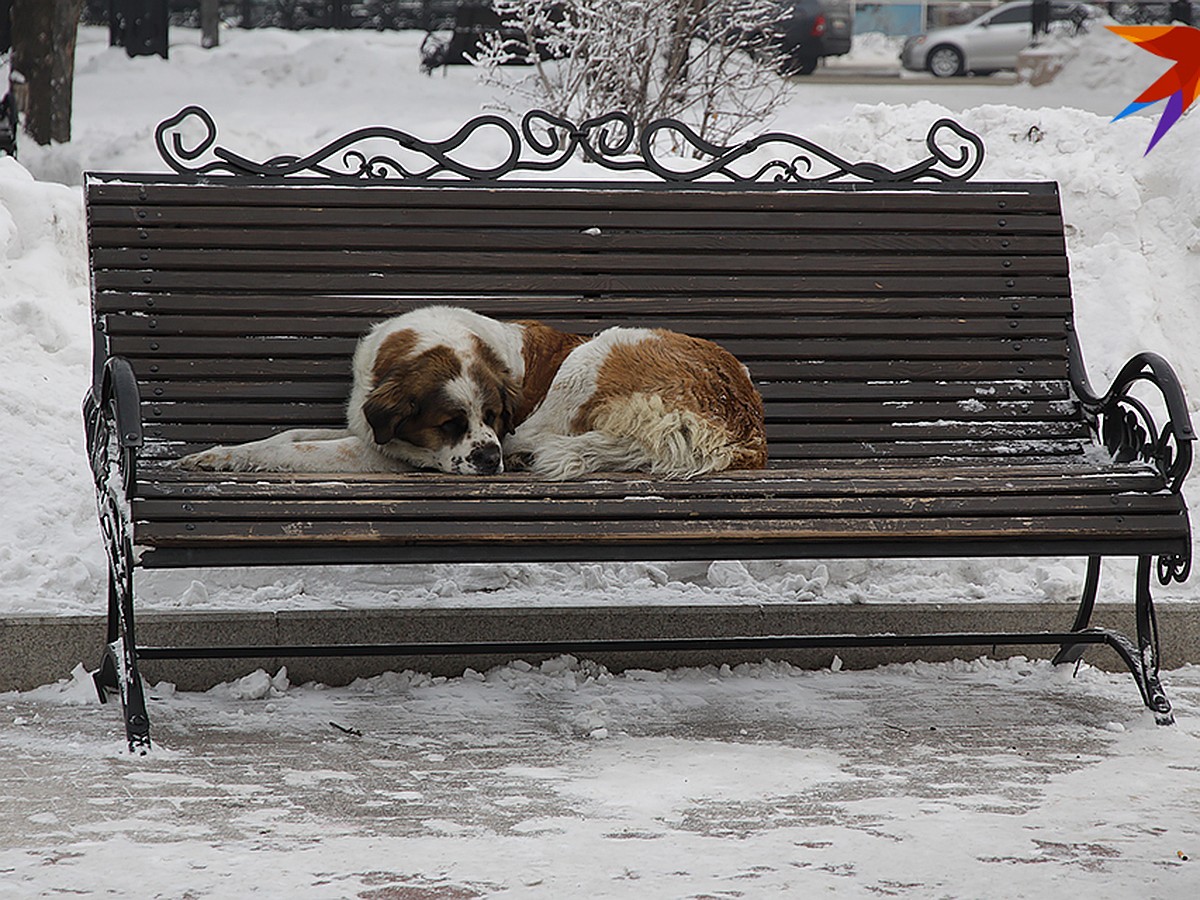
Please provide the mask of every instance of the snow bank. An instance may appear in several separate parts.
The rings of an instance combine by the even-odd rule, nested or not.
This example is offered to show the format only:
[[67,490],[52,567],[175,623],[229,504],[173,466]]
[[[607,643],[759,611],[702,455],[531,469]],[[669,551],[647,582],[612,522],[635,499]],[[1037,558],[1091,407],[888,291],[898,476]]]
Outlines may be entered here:
[[[11,159],[0,159],[0,318],[8,338],[0,375],[5,384],[0,420],[7,455],[0,477],[7,513],[0,522],[0,612],[100,612],[104,570],[78,409],[91,374],[85,248],[80,191],[51,182],[78,183],[80,169],[161,169],[151,141],[155,124],[192,101],[209,107],[221,127],[221,142],[253,158],[313,149],[346,129],[383,121],[431,137],[447,136],[491,99],[463,68],[428,79],[416,73],[417,34],[230,32],[219,51],[202,51],[185,29],[173,29],[171,60],[131,59],[105,46],[101,29],[84,29],[77,66],[75,143],[48,148],[22,147],[22,160],[40,181]],[[1123,107],[1134,89],[1122,80],[1095,83],[1094,70],[1119,71],[1125,42],[1105,32],[1084,46],[1055,83],[1040,87],[980,88],[976,79],[925,90],[940,101],[859,103],[880,93],[876,88],[803,86],[770,127],[806,135],[849,159],[870,159],[898,168],[925,156],[924,134],[935,119],[949,114],[984,137],[989,154],[978,178],[1053,180],[1061,185],[1079,328],[1095,388],[1103,389],[1124,360],[1139,350],[1157,350],[1177,365],[1194,407],[1200,399],[1200,355],[1192,336],[1200,333],[1200,185],[1189,163],[1200,136],[1197,116],[1185,116],[1149,156],[1142,157],[1159,110],[1111,124],[1108,114],[1058,106],[1064,97],[1083,97],[1088,108]],[[465,567],[152,573],[142,584],[144,605],[162,608],[237,608],[390,605],[671,603],[985,599],[1068,599],[1079,589],[1080,562],[959,560],[940,562],[869,561]],[[1166,597],[1195,597],[1187,586],[1159,592]],[[1130,578],[1111,579],[1118,596],[1132,588]],[[978,96],[1009,99],[1009,104],[973,102]]]
[[858,105],[843,122],[826,124],[810,131],[818,142],[840,147],[842,156],[877,160],[895,168],[919,158],[927,126],[941,116],[951,116],[984,138],[988,154],[976,180],[1057,180],[1062,196],[1079,329],[1094,383],[1100,388],[1129,356],[1141,350],[1159,350],[1177,366],[1194,404],[1200,390],[1200,357],[1186,337],[1200,332],[1200,232],[1200,184],[1189,160],[1200,135],[1200,118],[1185,116],[1149,156],[1142,157],[1156,120],[1142,115],[1114,123],[1093,113],[1078,110],[986,105],[954,113],[945,106],[923,102],[904,106]]
[[1039,46],[1046,53],[1061,56],[1065,63],[1052,82],[1036,89],[1047,105],[1073,105],[1072,98],[1094,96],[1098,93],[1112,98],[1116,113],[1172,66],[1170,61],[1146,52],[1133,43],[1108,31],[1104,26],[1118,22],[1103,16],[1094,22],[1088,32],[1079,35],[1053,34]]
[[78,608],[85,603],[94,610],[104,570],[84,448],[80,403],[90,377],[90,344],[85,243],[79,191],[33,180],[21,166],[8,157],[0,159],[0,323],[6,346],[0,356],[0,424],[5,460],[0,469],[0,495],[5,499],[0,524],[0,611],[23,609],[57,610]]

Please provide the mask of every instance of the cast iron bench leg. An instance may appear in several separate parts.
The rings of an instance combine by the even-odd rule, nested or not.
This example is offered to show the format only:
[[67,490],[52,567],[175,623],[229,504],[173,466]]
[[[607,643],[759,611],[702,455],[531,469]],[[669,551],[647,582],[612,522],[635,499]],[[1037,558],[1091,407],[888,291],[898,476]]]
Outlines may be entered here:
[[1164,692],[1159,677],[1160,649],[1157,624],[1150,587],[1151,557],[1143,556],[1138,560],[1135,614],[1136,618],[1139,658],[1144,683],[1143,694],[1146,705],[1154,714],[1158,724],[1166,725],[1175,723],[1171,705]]
[[[1098,591],[1101,565],[1101,557],[1093,556],[1088,558],[1088,566],[1080,604],[1071,631],[1082,631],[1088,629]],[[1089,645],[1084,643],[1062,644],[1052,661],[1054,665],[1077,662],[1081,658]]]
[[[130,752],[145,753],[150,747],[149,723],[142,683],[138,667],[133,615],[132,571],[132,549],[127,535],[121,531],[116,517],[104,517],[101,522],[109,557],[108,608],[106,644],[100,668],[93,677],[101,702],[107,702],[109,693],[120,694]],[[119,510],[109,510],[119,516]]]
[[130,752],[145,753],[150,747],[149,723],[141,677],[138,670],[133,630],[131,591],[123,590],[117,578],[110,571],[109,584],[109,606],[107,640],[100,668],[93,677],[101,703],[106,703],[111,692],[120,696]]
[[[1112,630],[1089,627],[1098,588],[1101,562],[1100,557],[1090,557],[1081,602],[1072,631],[1093,634],[1104,634],[1107,644],[1119,654],[1131,672],[1142,696],[1145,706],[1153,712],[1157,723],[1161,725],[1169,725],[1174,723],[1171,705],[1165,694],[1159,676],[1159,646],[1157,626],[1150,587],[1151,557],[1140,557],[1138,561],[1135,612],[1137,639],[1136,645],[1124,635]],[[1052,661],[1054,665],[1076,662],[1081,658],[1091,642],[1066,643],[1062,644]]]

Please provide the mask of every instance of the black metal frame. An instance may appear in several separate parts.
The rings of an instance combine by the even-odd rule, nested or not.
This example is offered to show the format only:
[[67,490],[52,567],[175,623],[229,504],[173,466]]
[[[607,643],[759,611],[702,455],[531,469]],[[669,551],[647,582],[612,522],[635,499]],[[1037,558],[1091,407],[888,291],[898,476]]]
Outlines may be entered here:
[[[107,640],[103,663],[95,678],[101,697],[119,692],[131,751],[150,747],[149,725],[138,661],[152,659],[466,654],[499,655],[685,650],[788,650],[818,648],[945,646],[1060,645],[1055,663],[1076,662],[1090,645],[1105,644],[1127,665],[1147,706],[1161,725],[1174,721],[1159,676],[1160,649],[1150,586],[1151,563],[1156,555],[1159,583],[1184,582],[1191,569],[1191,538],[1174,546],[1124,540],[1052,543],[1038,546],[1042,555],[1086,555],[1090,562],[1072,630],[1034,633],[961,633],[723,637],[244,647],[139,647],[135,641],[133,569],[214,565],[279,565],[460,561],[462,547],[314,550],[279,547],[248,550],[214,547],[147,549],[139,559],[133,555],[129,506],[142,439],[139,390],[133,370],[124,359],[108,356],[103,332],[97,330],[94,384],[83,402],[88,452],[96,487],[99,517],[109,563]],[[830,186],[846,189],[933,186],[966,178],[978,170],[984,150],[979,138],[947,119],[934,124],[925,140],[931,157],[897,172],[872,163],[850,163],[799,137],[772,133],[730,149],[707,144],[681,123],[663,119],[644,128],[632,154],[636,130],[627,116],[618,112],[576,125],[535,110],[524,117],[520,130],[496,116],[477,117],[444,142],[427,142],[393,129],[375,128],[354,132],[305,157],[282,156],[257,164],[215,145],[216,126],[204,109],[189,107],[159,125],[155,138],[165,161],[190,182],[242,184],[290,176],[359,184],[389,181],[490,182],[514,171],[553,171],[577,152],[612,171],[647,171],[663,180],[657,187],[677,186],[715,175],[741,188]],[[1191,463],[1195,435],[1178,378],[1163,358],[1144,353],[1129,361],[1103,396],[1092,391],[1074,333],[1069,339],[1070,381],[1096,434],[1118,461],[1143,461],[1157,468],[1168,491],[1178,495]],[[1135,611],[1136,643],[1117,631],[1090,627],[1103,554],[1138,557]],[[605,560],[660,557],[713,558],[713,547],[688,547],[673,551],[656,544],[631,542],[618,547],[546,546],[538,558]],[[872,550],[874,556],[998,556],[1028,551],[1010,543],[961,542],[929,548],[916,541],[899,540]],[[498,166],[479,169],[453,160],[450,154],[480,128],[498,126],[511,140],[510,153]],[[846,546],[722,544],[719,555],[730,557],[848,556]],[[666,131],[712,159],[689,172],[672,171],[653,158],[654,137]],[[381,136],[431,159],[429,167],[411,172],[393,160],[353,149],[360,141]],[[731,164],[774,141],[796,148],[798,156],[761,165],[750,175],[737,175]],[[1158,428],[1149,407],[1130,393],[1139,384],[1157,388],[1169,419]],[[191,118],[199,122],[206,136],[190,145],[176,129]],[[514,557],[511,549],[482,547],[472,561],[489,562]],[[963,141],[955,157],[938,146],[948,133]],[[827,175],[808,177],[816,158],[833,168]],[[344,168],[332,168],[327,161],[340,152]],[[211,150],[217,161],[198,161]]]
[[[774,131],[729,147],[709,143],[687,125],[669,117],[652,121],[640,129],[627,113],[613,112],[576,123],[537,109],[524,114],[518,126],[498,115],[481,115],[467,122],[454,135],[442,141],[429,141],[383,125],[355,130],[304,156],[282,155],[258,163],[216,144],[217,127],[209,112],[192,104],[159,124],[154,135],[161,158],[178,174],[201,176],[218,174],[270,178],[317,175],[321,180],[347,183],[462,179],[493,182],[516,172],[552,172],[578,156],[616,173],[646,172],[667,184],[693,183],[715,176],[737,185],[822,185],[834,182],[901,184],[920,182],[961,182],[974,175],[982,164],[985,146],[979,137],[951,119],[940,119],[931,125],[925,139],[928,158],[897,171],[872,162],[849,162],[803,137]],[[508,141],[507,153],[494,166],[480,167],[455,159],[452,154],[482,129],[497,129]],[[683,149],[698,164],[686,170],[670,168],[658,158],[661,145]],[[389,154],[368,152],[372,140],[424,157],[424,164],[406,163]],[[772,146],[783,146],[791,157],[756,162],[752,154]],[[740,173],[734,165],[744,159],[756,168]]]
[[85,396],[83,406],[87,450],[95,484],[99,521],[108,561],[107,630],[104,656],[94,679],[101,702],[106,702],[110,693],[120,694],[130,751],[145,751],[150,747],[149,722],[138,665],[139,653],[135,637],[133,575],[136,562],[132,546],[129,501],[135,480],[137,453],[141,446],[140,396],[134,372],[126,360],[114,356],[104,365],[99,382]]

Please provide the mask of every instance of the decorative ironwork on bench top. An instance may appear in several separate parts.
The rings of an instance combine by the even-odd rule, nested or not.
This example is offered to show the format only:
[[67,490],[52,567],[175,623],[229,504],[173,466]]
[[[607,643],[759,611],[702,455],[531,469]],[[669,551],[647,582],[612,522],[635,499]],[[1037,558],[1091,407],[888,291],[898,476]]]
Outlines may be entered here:
[[[895,170],[874,162],[851,162],[800,136],[772,131],[733,146],[711,144],[684,123],[664,117],[639,129],[629,115],[617,111],[575,123],[539,110],[527,112],[518,126],[500,116],[487,114],[471,119],[449,138],[433,142],[384,125],[351,131],[306,156],[280,155],[257,163],[216,143],[217,127],[209,112],[198,106],[189,106],[159,124],[154,135],[162,159],[177,173],[187,175],[221,174],[275,178],[306,176],[348,182],[392,182],[438,180],[494,181],[516,172],[550,173],[577,156],[616,173],[646,173],[668,183],[690,183],[710,179],[742,185],[859,183],[884,184],[963,182],[975,174],[983,162],[984,146],[980,137],[948,118],[933,122],[924,141],[929,155],[917,163]],[[456,152],[480,132],[490,132],[486,140],[500,139],[500,160],[490,167],[464,163]],[[403,160],[392,154],[404,150]]]

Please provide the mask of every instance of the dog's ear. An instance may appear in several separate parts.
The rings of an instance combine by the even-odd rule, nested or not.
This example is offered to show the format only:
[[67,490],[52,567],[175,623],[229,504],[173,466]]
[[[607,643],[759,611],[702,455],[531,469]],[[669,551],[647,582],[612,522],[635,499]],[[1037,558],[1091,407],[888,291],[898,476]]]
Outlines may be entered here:
[[497,430],[498,436],[502,438],[514,431],[517,425],[517,414],[519,405],[521,401],[521,393],[514,380],[506,374],[499,377],[498,384],[501,405],[500,420]]
[[395,379],[388,379],[372,390],[363,403],[362,412],[372,430],[375,443],[381,445],[386,444],[395,438],[403,423],[417,413],[418,408],[417,399]]

